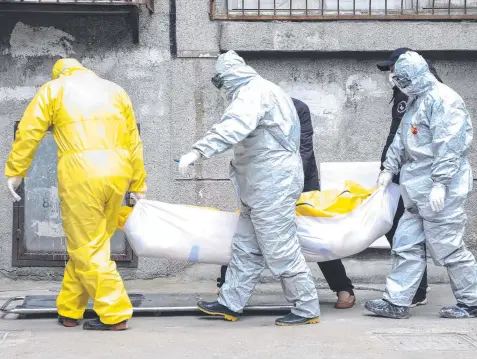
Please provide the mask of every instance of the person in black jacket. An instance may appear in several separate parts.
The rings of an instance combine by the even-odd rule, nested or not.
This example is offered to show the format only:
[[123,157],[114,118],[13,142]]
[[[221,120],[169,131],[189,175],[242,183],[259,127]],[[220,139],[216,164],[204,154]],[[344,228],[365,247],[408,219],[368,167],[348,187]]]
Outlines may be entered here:
[[[406,111],[408,99],[408,96],[401,92],[397,87],[393,85],[393,96],[390,102],[393,102],[392,113],[392,120],[390,129],[381,157],[381,170],[384,169],[382,164],[386,159],[386,154],[390,145],[393,141],[402,119]],[[428,290],[427,279],[427,267],[412,303],[411,307],[427,304],[427,294]],[[394,65],[400,56],[407,52],[412,50],[408,48],[400,48],[393,51],[387,60],[377,64],[378,69],[382,71],[394,71]],[[386,235],[386,237],[392,248],[393,238],[395,233],[400,219],[404,213],[405,208],[401,197],[395,216],[392,228]],[[442,82],[430,60],[426,59],[430,70],[439,82]],[[399,184],[399,175],[393,177],[393,183]]]
[[[300,121],[301,131],[301,136],[300,153],[302,158],[304,174],[304,187],[303,192],[320,190],[318,170],[315,158],[313,144],[313,128],[310,111],[307,105],[299,100],[292,98],[294,104]],[[331,290],[337,293],[338,299],[335,305],[336,309],[347,309],[352,307],[356,301],[353,290],[354,288],[351,281],[347,276],[344,266],[341,259],[324,262],[319,262],[318,264]],[[220,288],[225,281],[227,266],[221,266],[221,277],[217,278],[217,287]]]

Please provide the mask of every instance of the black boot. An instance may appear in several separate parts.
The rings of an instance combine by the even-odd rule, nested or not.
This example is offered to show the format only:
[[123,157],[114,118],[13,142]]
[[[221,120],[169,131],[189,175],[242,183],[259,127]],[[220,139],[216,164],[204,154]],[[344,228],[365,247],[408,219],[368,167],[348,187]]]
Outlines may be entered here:
[[74,319],[62,316],[58,316],[58,323],[63,326],[66,327],[75,327],[79,325],[79,320]]
[[225,320],[234,322],[237,321],[239,314],[230,310],[216,301],[213,302],[199,301],[197,305],[199,310],[209,315],[223,317]]
[[278,326],[292,326],[310,324],[316,324],[320,322],[320,321],[319,317],[311,318],[302,317],[292,313],[290,313],[285,316],[276,320],[275,323]]
[[128,329],[127,320],[124,321],[116,324],[110,325],[105,324],[103,323],[98,319],[94,319],[92,320],[86,321],[83,326],[84,331],[85,330],[107,331],[122,331]]

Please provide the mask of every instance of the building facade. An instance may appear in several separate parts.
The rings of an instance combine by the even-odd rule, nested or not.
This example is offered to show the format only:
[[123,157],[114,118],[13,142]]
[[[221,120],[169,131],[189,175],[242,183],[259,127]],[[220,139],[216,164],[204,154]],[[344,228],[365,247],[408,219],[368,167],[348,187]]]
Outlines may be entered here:
[[[432,59],[443,81],[462,95],[473,117],[477,119],[477,39],[473,35],[477,27],[477,1],[457,1],[279,0],[170,0],[140,1],[138,14],[136,5],[118,0],[105,0],[100,9],[88,4],[67,4],[42,12],[44,4],[28,3],[28,12],[14,0],[0,6],[0,134],[4,139],[0,145],[0,161],[3,168],[13,140],[15,127],[28,103],[42,84],[50,79],[52,66],[58,57],[75,57],[96,73],[123,86],[132,98],[144,145],[150,198],[168,202],[217,207],[224,210],[235,210],[237,205],[228,176],[229,153],[197,165],[189,178],[180,178],[175,162],[220,116],[226,105],[226,98],[211,85],[216,55],[232,49],[243,56],[262,76],[278,84],[291,95],[307,103],[311,109],[315,133],[315,149],[318,162],[379,161],[391,121],[391,89],[386,76],[376,68],[376,61],[386,58],[389,51],[402,46],[413,48]],[[54,142],[49,137],[43,145],[24,189],[24,202],[14,208],[4,185],[0,199],[0,276],[35,279],[60,278],[65,259],[64,248],[56,191]],[[216,278],[217,267],[192,265],[188,263],[134,257],[119,233],[112,245],[125,278],[149,278],[195,272],[206,278]],[[373,281],[376,268],[375,263],[385,259],[388,251],[372,251],[347,261],[361,264],[359,279]],[[477,197],[472,195],[468,204],[467,245],[477,254]],[[472,164],[477,164],[477,153],[472,149]],[[153,14],[144,5],[156,5]]]

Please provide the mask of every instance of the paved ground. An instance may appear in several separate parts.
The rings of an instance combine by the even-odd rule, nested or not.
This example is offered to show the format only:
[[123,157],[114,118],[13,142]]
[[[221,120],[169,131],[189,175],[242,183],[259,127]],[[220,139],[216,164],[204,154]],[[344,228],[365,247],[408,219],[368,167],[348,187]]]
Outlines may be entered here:
[[[390,358],[394,359],[431,358],[477,358],[477,319],[461,320],[447,320],[438,318],[436,313],[440,307],[454,302],[448,285],[433,285],[429,297],[429,304],[414,310],[410,320],[393,320],[365,316],[362,305],[366,299],[380,297],[379,288],[363,287],[357,291],[358,303],[353,309],[340,311],[333,308],[334,296],[328,290],[320,289],[322,316],[320,324],[293,328],[274,327],[275,316],[246,316],[234,324],[218,320],[201,318],[195,315],[170,317],[135,317],[130,323],[131,330],[118,333],[102,333],[86,332],[79,328],[68,329],[56,326],[54,318],[38,319],[19,319],[9,316],[0,321],[0,358],[95,358],[255,358],[301,358]],[[136,281],[127,284],[130,292],[161,293],[169,301],[176,297],[178,302],[193,302],[199,297],[212,297],[213,283],[176,284],[170,279],[149,281]],[[0,282],[0,305],[6,297],[21,294],[53,294],[58,287],[57,283]],[[263,304],[283,302],[278,283],[259,286],[254,302]]]

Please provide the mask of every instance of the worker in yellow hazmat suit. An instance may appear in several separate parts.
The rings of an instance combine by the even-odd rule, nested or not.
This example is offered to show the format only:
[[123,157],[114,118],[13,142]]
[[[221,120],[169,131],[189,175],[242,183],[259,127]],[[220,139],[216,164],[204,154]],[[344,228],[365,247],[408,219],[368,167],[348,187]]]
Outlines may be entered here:
[[146,176],[143,160],[143,150],[131,102],[127,94],[120,86],[102,79],[73,59],[60,59],[53,68],[53,80],[43,85],[28,107],[19,125],[13,147],[7,162],[5,171],[9,188],[14,200],[20,200],[15,190],[26,175],[41,140],[50,127],[58,148],[58,183],[62,217],[69,260],[66,267],[61,291],[57,300],[57,306],[60,324],[69,327],[78,325],[84,313],[89,297],[94,301],[94,310],[100,319],[85,322],[83,328],[87,330],[122,330],[127,328],[127,320],[131,318],[133,309],[115,264],[110,258],[110,240],[115,232],[120,208],[126,191],[134,192],[137,198],[144,198],[146,190]]

